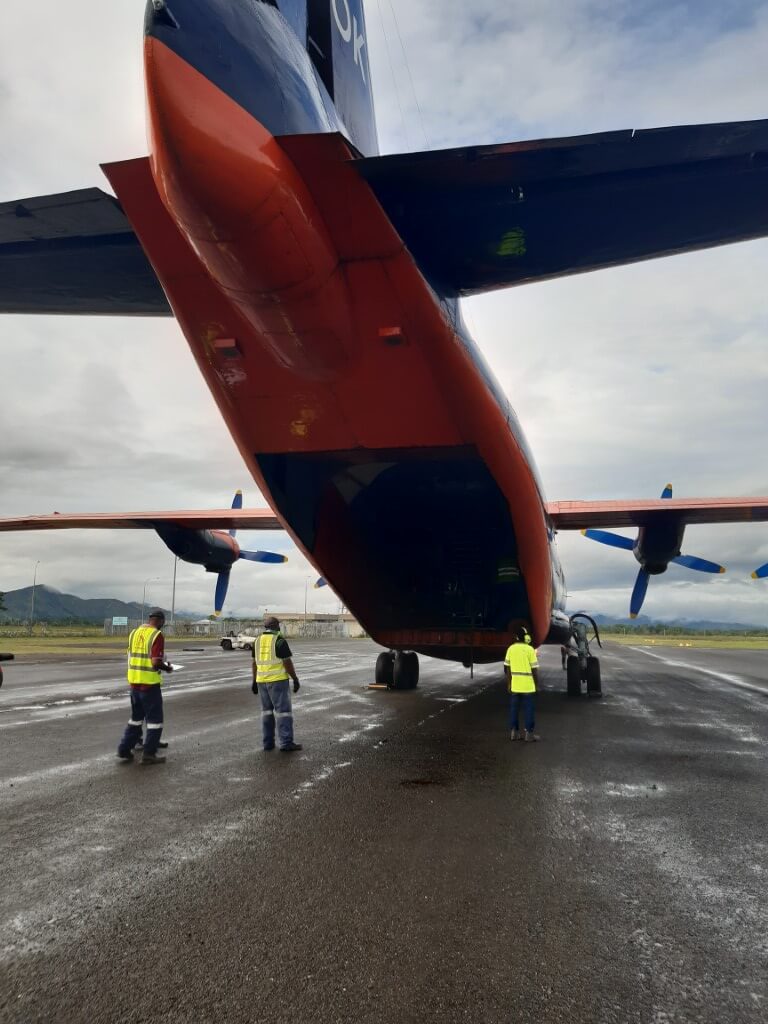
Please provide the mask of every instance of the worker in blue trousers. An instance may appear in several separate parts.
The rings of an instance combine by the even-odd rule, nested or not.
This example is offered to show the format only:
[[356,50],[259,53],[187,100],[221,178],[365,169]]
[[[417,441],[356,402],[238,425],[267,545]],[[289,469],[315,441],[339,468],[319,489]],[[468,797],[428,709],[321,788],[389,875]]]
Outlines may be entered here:
[[262,711],[262,738],[264,751],[274,750],[276,731],[279,749],[284,752],[300,751],[303,746],[294,742],[292,705],[289,681],[293,680],[293,694],[300,690],[300,683],[293,664],[291,650],[286,640],[280,633],[280,623],[273,615],[264,620],[264,631],[254,643],[253,679],[252,690],[260,696]]
[[160,745],[163,726],[162,674],[173,672],[172,665],[165,660],[164,640],[162,629],[166,617],[161,609],[151,611],[147,622],[131,632],[128,643],[127,680],[130,686],[131,717],[118,747],[117,755],[123,761],[133,761],[133,750],[142,738],[142,727],[146,721],[146,738],[143,745],[142,765],[162,764],[166,758],[157,754]]
[[[527,742],[536,742],[540,738],[535,732],[535,694],[538,684],[538,663],[535,648],[526,640],[527,630],[521,626],[516,632],[514,641],[507,650],[504,663],[504,672],[510,697],[510,738],[514,741],[523,739]],[[521,738],[519,719],[521,704],[524,716],[525,733]]]

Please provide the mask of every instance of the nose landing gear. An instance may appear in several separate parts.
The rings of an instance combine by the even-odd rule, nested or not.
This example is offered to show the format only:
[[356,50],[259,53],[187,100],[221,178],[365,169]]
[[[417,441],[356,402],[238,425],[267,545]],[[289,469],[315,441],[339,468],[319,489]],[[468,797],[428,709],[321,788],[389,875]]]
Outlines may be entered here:
[[[564,667],[566,671],[567,692],[569,696],[582,696],[582,684],[586,684],[587,695],[594,697],[602,697],[601,670],[599,658],[591,654],[590,643],[595,639],[600,648],[602,648],[598,627],[594,620],[584,613],[578,613],[570,617],[571,629],[571,636],[568,644],[563,650]],[[590,624],[593,630],[591,637],[589,628]]]

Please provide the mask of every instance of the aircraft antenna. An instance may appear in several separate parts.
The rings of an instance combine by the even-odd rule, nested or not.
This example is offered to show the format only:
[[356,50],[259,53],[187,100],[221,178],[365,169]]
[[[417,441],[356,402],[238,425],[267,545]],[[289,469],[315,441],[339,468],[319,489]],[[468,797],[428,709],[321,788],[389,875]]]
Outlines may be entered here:
[[400,29],[399,22],[394,6],[393,0],[388,0],[389,5],[395,25],[399,42],[409,79],[415,105],[418,113],[420,126],[424,139],[426,151],[431,149],[430,141],[426,129],[422,110],[418,98],[407,52]]
[[381,0],[377,0],[377,5],[384,38],[388,62],[400,113],[402,129],[405,139],[406,148],[410,149],[410,137],[407,123],[394,69],[390,45],[389,36],[381,4]]

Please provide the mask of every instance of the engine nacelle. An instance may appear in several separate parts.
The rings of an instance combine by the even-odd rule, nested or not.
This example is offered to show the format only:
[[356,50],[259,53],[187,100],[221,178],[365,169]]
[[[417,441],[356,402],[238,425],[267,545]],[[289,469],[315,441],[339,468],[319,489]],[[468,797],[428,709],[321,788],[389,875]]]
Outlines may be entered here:
[[659,575],[666,571],[671,560],[680,555],[686,525],[675,516],[663,517],[658,516],[651,525],[640,527],[633,552],[638,562],[649,575]]
[[180,527],[163,526],[156,528],[156,532],[173,554],[188,563],[202,565],[209,572],[227,572],[240,556],[240,548],[236,540],[224,532],[209,530],[191,530]]

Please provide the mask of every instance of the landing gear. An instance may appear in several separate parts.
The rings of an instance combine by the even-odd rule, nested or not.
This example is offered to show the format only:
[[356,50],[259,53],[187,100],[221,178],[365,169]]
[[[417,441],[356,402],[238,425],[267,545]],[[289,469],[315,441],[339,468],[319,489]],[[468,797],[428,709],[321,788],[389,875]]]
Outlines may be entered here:
[[600,660],[596,657],[590,656],[587,660],[586,678],[587,692],[589,696],[599,697],[602,696]]
[[[570,698],[580,696],[582,692],[582,683],[586,683],[587,695],[594,697],[602,697],[600,660],[590,652],[590,644],[594,639],[602,649],[597,625],[592,618],[583,613],[578,613],[570,618],[571,634],[568,647],[566,663],[567,693]],[[594,633],[590,637],[587,623],[591,624]],[[579,621],[584,619],[588,622]]]
[[408,690],[417,688],[419,678],[419,666],[418,655],[412,652],[397,652],[394,657],[393,680],[392,688],[398,690]]
[[395,652],[383,652],[378,655],[375,668],[375,683],[379,686],[385,686],[391,689],[394,685],[394,668]]
[[408,690],[416,688],[419,678],[419,665],[418,656],[412,652],[400,652],[388,651],[379,654],[376,661],[375,672],[375,684],[396,690]]
[[567,659],[566,667],[567,693],[569,697],[577,697],[581,695],[581,670],[578,656],[574,655],[570,655]]

